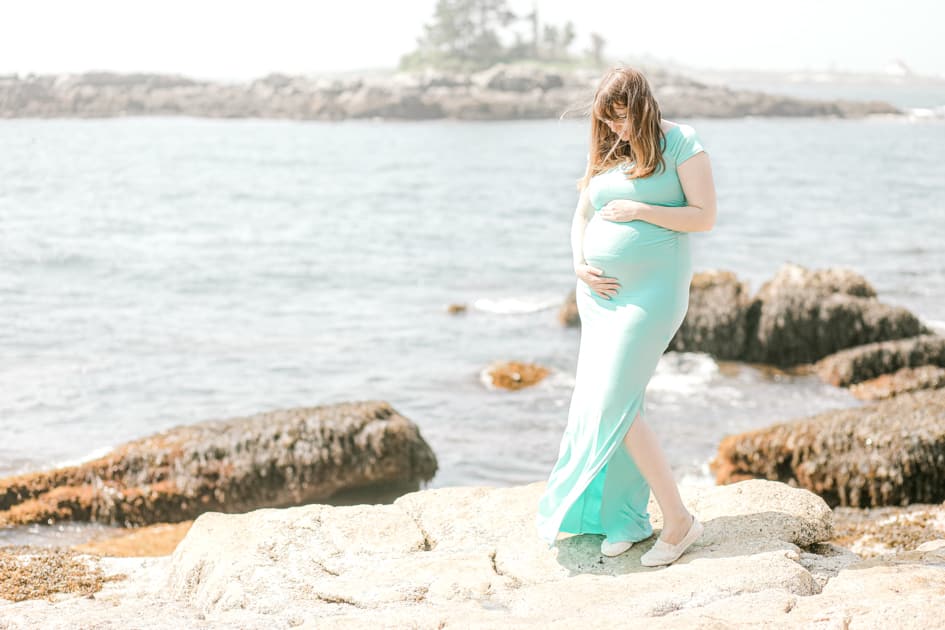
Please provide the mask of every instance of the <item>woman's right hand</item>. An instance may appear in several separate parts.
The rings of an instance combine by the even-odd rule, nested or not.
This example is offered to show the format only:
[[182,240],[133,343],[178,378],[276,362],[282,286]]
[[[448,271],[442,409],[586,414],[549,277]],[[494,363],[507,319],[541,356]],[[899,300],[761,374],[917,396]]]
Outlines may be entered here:
[[611,296],[616,294],[619,287],[619,282],[614,278],[602,275],[604,271],[585,263],[581,263],[575,266],[575,274],[590,287],[597,294],[606,299],[611,299]]

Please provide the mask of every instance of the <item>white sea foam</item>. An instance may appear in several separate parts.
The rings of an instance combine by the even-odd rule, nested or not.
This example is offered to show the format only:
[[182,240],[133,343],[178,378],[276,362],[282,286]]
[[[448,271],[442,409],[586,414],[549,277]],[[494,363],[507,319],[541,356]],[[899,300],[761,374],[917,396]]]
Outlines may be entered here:
[[945,106],[936,106],[938,107],[924,108],[905,108],[906,115],[912,120],[920,120],[945,119]]
[[473,304],[474,308],[483,311],[498,314],[517,314],[530,313],[557,307],[563,303],[563,297],[558,296],[551,298],[546,297],[502,298],[498,299],[482,298],[476,300]]
[[945,335],[945,320],[940,320],[924,319],[923,323],[940,335]]
[[56,461],[49,465],[49,468],[58,468],[78,465],[101,457],[112,451],[116,447],[112,446],[105,446],[93,450],[85,455],[79,457]]
[[664,392],[670,392],[688,395],[707,389],[708,385],[719,373],[718,365],[710,355],[703,353],[682,353],[672,352],[663,355],[649,383],[648,389]]

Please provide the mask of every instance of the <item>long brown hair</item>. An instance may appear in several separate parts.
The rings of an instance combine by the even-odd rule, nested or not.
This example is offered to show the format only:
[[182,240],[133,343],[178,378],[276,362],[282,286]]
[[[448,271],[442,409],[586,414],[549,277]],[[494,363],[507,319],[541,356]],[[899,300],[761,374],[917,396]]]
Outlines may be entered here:
[[[667,140],[660,124],[661,118],[660,107],[645,76],[639,71],[629,66],[619,65],[609,69],[600,80],[590,107],[590,132],[588,169],[578,182],[577,189],[583,190],[593,176],[624,162],[634,161],[633,167],[626,172],[627,179],[646,177],[655,172],[658,166],[661,173],[667,168],[661,152]],[[615,111],[618,107],[626,110],[629,124],[630,138],[627,142],[611,130],[605,121],[618,119]]]

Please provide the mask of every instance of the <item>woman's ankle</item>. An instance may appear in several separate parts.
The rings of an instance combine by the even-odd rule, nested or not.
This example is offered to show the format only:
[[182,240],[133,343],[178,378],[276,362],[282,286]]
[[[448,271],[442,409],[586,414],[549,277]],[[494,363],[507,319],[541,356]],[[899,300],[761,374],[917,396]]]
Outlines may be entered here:
[[674,533],[682,532],[684,535],[694,519],[694,515],[687,509],[682,512],[674,515],[668,519],[664,519],[663,528],[664,532],[668,530]]

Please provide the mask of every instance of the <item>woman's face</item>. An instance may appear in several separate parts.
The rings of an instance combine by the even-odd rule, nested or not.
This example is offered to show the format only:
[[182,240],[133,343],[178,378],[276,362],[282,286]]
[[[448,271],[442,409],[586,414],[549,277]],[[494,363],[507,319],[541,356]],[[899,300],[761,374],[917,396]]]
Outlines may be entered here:
[[604,120],[613,133],[617,134],[623,141],[628,141],[630,136],[630,131],[628,117],[628,109],[618,106],[613,107],[617,118],[616,120]]

